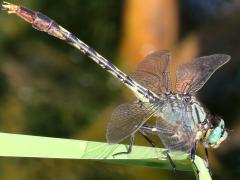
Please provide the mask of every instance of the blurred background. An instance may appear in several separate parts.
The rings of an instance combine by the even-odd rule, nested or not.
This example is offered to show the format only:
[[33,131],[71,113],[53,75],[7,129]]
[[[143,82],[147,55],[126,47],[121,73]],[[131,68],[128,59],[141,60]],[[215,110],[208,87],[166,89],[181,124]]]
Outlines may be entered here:
[[[210,166],[215,179],[237,179],[240,175],[240,113],[239,109],[240,105],[240,50],[240,0],[186,0],[182,1],[174,0],[121,0],[117,1],[109,0],[95,0],[29,1],[15,1],[10,1],[43,12],[54,19],[127,73],[132,72],[137,65],[149,51],[160,49],[169,49],[172,53],[174,67],[190,60],[195,57],[217,53],[225,53],[232,56],[231,61],[216,72],[201,90],[198,96],[201,102],[213,113],[222,116],[230,132],[230,136],[219,149],[210,152]],[[24,22],[15,16],[11,16],[1,11],[0,19],[0,131],[4,132],[45,136],[67,138],[72,138],[105,142],[105,134],[108,120],[113,109],[118,105],[126,101],[130,101],[134,98],[127,88],[120,83],[114,78],[76,50],[63,42],[47,35],[33,30],[30,25]],[[17,179],[21,180],[34,179],[90,179],[194,179],[194,175],[190,172],[179,172],[174,176],[172,171],[136,166],[125,166],[78,160],[69,160],[0,158],[0,179]],[[149,145],[138,135],[135,145]]]

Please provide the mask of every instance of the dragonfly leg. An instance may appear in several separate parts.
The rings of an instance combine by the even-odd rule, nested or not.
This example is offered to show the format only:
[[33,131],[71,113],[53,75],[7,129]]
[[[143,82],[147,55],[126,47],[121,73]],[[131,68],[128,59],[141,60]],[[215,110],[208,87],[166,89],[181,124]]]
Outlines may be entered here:
[[141,130],[148,133],[157,134],[155,133],[159,132],[159,129],[156,128],[156,126],[148,125],[144,124],[140,129]]
[[114,157],[118,155],[126,154],[130,154],[131,153],[134,140],[135,134],[132,134],[130,137],[130,143],[126,152],[121,152],[113,154],[112,156],[114,156]]
[[208,168],[209,166],[209,159],[208,161],[209,158],[208,149],[204,147],[205,156],[206,160],[205,158],[207,166]]
[[[150,144],[154,147],[155,147],[155,143],[154,145],[152,141],[148,136],[144,136],[146,135],[145,132],[152,133],[156,134],[154,133],[158,132],[158,130],[155,126],[143,125],[139,130],[139,131]],[[171,157],[172,156],[170,156],[168,151],[164,152],[166,153],[167,158],[169,161],[173,169],[174,173],[175,175],[176,173],[176,166]]]
[[194,161],[195,161],[196,150],[197,148],[197,144],[196,142],[191,150],[191,160],[196,171],[197,175],[199,175],[199,170]]
[[196,149],[196,143],[193,148],[191,150],[191,159],[193,163],[195,161]]
[[140,128],[139,131],[140,134],[144,137],[146,141],[150,143],[152,147],[155,147],[156,146],[154,142],[155,141],[153,141],[149,138],[145,132],[145,131]]
[[176,166],[171,157],[168,151],[166,151],[167,158],[169,161],[173,169],[173,173],[176,174]]

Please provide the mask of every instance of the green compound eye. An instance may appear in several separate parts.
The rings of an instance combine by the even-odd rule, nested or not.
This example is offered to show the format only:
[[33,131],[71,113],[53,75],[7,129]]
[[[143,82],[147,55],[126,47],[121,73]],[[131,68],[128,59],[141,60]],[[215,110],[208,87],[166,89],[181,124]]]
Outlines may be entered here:
[[212,130],[212,131],[208,137],[209,138],[207,138],[209,143],[212,144],[214,144],[218,142],[221,137],[222,133],[222,128],[220,127],[216,127],[216,128]]
[[221,118],[221,120],[219,124],[216,128],[212,129],[207,138],[207,139],[210,144],[214,144],[218,143],[218,142],[222,136],[223,135],[225,124],[224,126],[224,122]]

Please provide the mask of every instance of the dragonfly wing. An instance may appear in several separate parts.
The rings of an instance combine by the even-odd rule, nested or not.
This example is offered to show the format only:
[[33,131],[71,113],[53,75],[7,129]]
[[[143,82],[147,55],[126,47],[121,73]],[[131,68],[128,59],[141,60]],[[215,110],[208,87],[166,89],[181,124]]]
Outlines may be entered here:
[[132,103],[128,103],[122,104],[115,109],[112,114],[108,125],[106,136],[108,142],[111,143],[118,143],[137,131],[144,123],[147,120],[153,115],[157,108],[157,107],[151,104],[147,103],[138,102],[134,102]]
[[164,146],[170,151],[175,152],[173,151],[190,152],[194,144],[193,138],[193,134],[192,130],[186,127],[185,128],[183,124],[180,125],[178,124],[173,125],[160,118],[158,118],[156,122],[156,125],[158,130],[158,134]]
[[160,117],[158,117],[156,121],[157,133],[159,136],[164,146],[170,151],[174,152],[178,151],[183,152],[190,152],[195,142],[195,125],[192,120],[191,112],[187,111],[186,112],[184,108],[182,108],[177,111],[178,119],[164,119]]
[[139,64],[137,68],[130,76],[132,78],[140,84],[146,88],[152,91],[157,94],[158,94],[171,91],[170,71],[170,52],[166,50],[162,51],[157,51],[150,54]]
[[188,93],[193,94],[199,90],[206,82],[215,71],[230,60],[230,56],[229,55],[221,54],[214,54],[214,55],[199,57],[188,63],[181,65],[177,68],[176,77],[176,92],[180,94]]

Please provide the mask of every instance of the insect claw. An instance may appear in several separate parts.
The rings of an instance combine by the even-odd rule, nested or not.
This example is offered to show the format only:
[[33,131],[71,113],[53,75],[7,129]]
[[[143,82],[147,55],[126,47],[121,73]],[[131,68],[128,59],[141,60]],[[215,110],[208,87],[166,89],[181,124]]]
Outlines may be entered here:
[[173,167],[173,173],[175,177],[177,175],[176,168],[177,167]]

